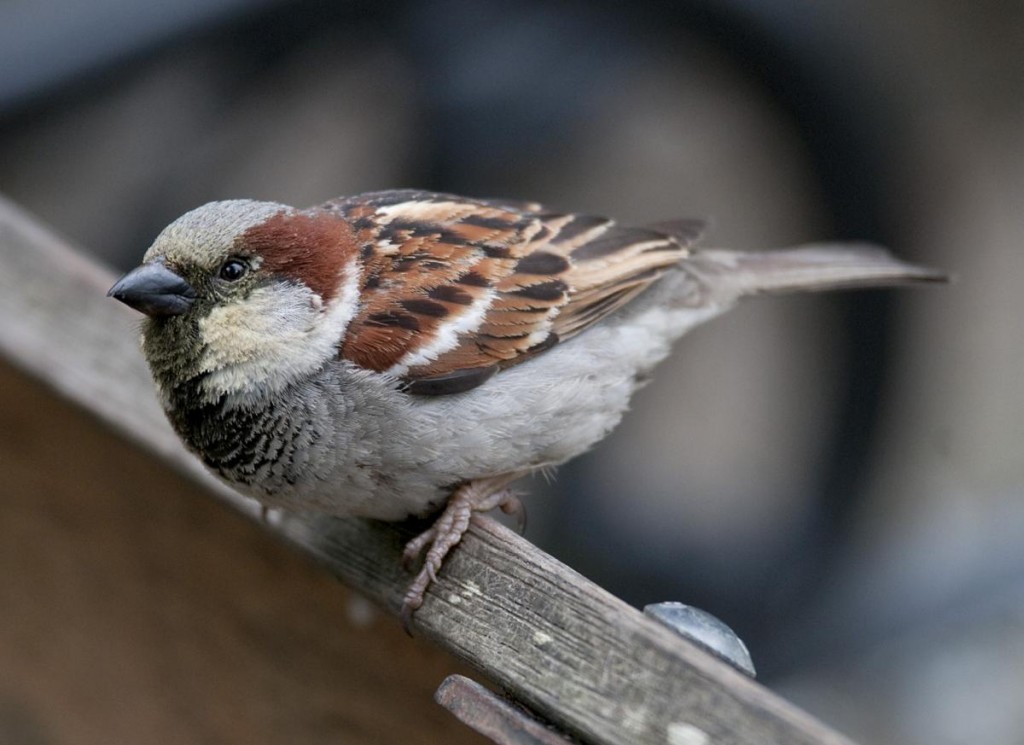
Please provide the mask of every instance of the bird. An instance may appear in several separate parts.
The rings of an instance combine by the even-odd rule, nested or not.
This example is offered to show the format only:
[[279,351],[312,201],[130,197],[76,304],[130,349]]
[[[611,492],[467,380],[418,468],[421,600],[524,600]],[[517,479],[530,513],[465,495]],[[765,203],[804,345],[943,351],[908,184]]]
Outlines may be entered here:
[[515,514],[521,510],[510,484],[525,474],[558,466],[593,447],[620,422],[632,397],[682,334],[730,309],[743,297],[761,294],[945,282],[945,274],[901,261],[876,245],[823,243],[767,252],[698,247],[706,223],[686,218],[640,227],[622,226],[610,218],[550,209],[538,203],[472,198],[426,191],[390,190],[337,198],[306,209],[247,199],[210,202],[180,216],[159,233],[140,264],[116,282],[107,294],[144,314],[141,344],[163,409],[178,436],[215,476],[267,508],[394,521],[437,515],[430,527],[407,543],[402,560],[408,565],[424,558],[402,601],[401,614],[407,629],[447,556],[467,531],[472,513],[499,508]]

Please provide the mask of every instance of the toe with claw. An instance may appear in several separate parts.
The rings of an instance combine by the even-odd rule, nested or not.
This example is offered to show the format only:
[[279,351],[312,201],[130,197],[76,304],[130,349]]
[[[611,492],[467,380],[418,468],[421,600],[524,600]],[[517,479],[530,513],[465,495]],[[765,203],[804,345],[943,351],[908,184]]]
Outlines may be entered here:
[[467,482],[456,489],[446,506],[431,527],[408,542],[404,548],[402,560],[404,566],[408,569],[426,548],[423,565],[408,589],[403,599],[401,613],[402,626],[410,633],[413,614],[423,604],[425,593],[434,581],[448,552],[457,545],[468,528],[472,514],[476,512],[484,512],[499,507],[506,513],[517,517],[520,527],[525,526],[525,512],[518,498],[504,487],[517,476],[512,475]]

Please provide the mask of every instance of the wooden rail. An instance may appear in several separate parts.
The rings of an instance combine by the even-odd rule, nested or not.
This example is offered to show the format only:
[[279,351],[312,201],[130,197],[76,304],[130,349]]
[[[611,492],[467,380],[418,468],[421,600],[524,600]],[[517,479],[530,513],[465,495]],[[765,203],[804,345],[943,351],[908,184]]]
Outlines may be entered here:
[[[609,744],[700,745],[704,743],[840,744],[850,742],[797,708],[640,613],[494,521],[477,517],[461,545],[452,553],[415,619],[415,633],[468,663],[512,699],[582,742]],[[137,343],[137,317],[104,295],[115,276],[73,249],[13,205],[0,200],[0,354],[71,401],[107,422],[131,443],[194,480],[261,526],[282,538],[380,606],[395,614],[410,576],[400,569],[400,548],[416,526],[279,514],[261,524],[258,507],[213,480],[181,447],[159,409]],[[407,659],[395,659],[394,666],[411,664]]]

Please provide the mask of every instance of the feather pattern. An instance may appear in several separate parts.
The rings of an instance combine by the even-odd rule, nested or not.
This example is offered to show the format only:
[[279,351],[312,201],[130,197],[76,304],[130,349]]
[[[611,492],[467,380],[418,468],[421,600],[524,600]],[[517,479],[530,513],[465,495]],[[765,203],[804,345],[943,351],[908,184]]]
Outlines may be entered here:
[[625,228],[606,218],[549,212],[539,204],[478,200],[431,192],[393,191],[366,194],[325,203],[322,208],[344,217],[353,228],[363,263],[360,307],[347,329],[340,356],[370,370],[390,373],[406,380],[413,392],[437,394],[465,390],[484,381],[495,370],[517,364],[578,333],[625,304],[683,258],[701,231],[699,221],[683,221],[661,229]]

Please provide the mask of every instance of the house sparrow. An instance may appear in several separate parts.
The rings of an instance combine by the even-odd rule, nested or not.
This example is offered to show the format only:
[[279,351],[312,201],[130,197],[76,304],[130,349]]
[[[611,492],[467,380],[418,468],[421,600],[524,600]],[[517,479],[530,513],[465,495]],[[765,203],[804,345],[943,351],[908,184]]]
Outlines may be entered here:
[[637,228],[623,227],[606,218],[550,211],[538,204],[483,200],[418,191],[386,191],[333,200],[302,211],[282,204],[244,200],[213,202],[181,216],[159,235],[139,266],[114,284],[108,294],[147,315],[142,344],[164,409],[178,435],[216,476],[268,507],[395,520],[441,512],[434,525],[406,546],[407,561],[427,549],[424,563],[403,601],[407,624],[448,551],[459,542],[473,511],[516,507],[507,485],[527,472],[563,463],[594,445],[617,425],[634,393],[679,336],[751,294],[942,281],[942,274],[898,261],[881,249],[858,245],[822,245],[765,253],[693,248],[704,225],[695,219]]

